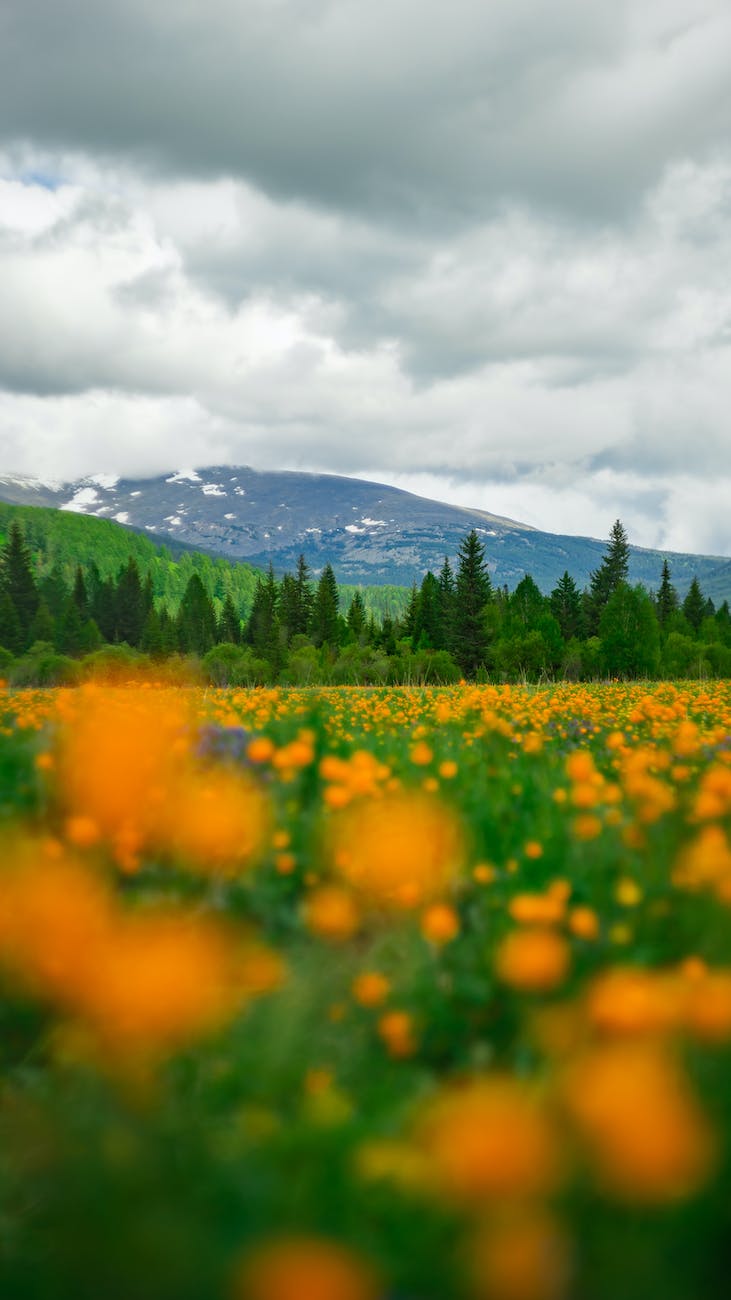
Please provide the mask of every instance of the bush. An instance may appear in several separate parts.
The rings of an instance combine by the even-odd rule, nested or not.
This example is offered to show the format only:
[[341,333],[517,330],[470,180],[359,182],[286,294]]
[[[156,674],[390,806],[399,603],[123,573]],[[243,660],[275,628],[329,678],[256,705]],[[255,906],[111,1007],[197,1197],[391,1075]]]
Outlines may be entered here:
[[17,660],[10,670],[9,677],[10,684],[15,687],[51,687],[75,684],[79,679],[79,667],[76,661],[58,652],[48,642],[37,642],[21,659]]

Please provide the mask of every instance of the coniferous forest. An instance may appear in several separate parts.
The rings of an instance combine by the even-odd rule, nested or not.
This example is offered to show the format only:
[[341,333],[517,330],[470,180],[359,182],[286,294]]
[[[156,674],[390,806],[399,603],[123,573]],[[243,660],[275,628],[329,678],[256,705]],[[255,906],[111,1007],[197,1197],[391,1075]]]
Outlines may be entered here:
[[[227,561],[185,556],[178,563],[164,551],[165,585],[161,588],[158,550],[144,539],[102,570],[95,558],[73,567],[30,546],[19,519],[13,518],[0,557],[0,670],[12,686],[71,683],[91,672],[123,677],[146,662],[196,676],[215,685],[316,684],[444,684],[464,680],[519,681],[731,677],[731,614],[726,600],[717,609],[694,578],[682,601],[674,587],[670,565],[665,559],[654,592],[628,583],[629,541],[620,520],[613,526],[602,561],[583,591],[566,571],[551,593],[545,596],[528,573],[512,591],[492,585],[485,547],[474,530],[465,535],[454,564],[446,557],[438,574],[428,572],[403,600],[396,588],[379,603],[372,589],[340,589],[330,564],[315,576],[302,555],[293,574],[245,572],[244,582],[227,579]],[[115,528],[117,548],[126,535]]]

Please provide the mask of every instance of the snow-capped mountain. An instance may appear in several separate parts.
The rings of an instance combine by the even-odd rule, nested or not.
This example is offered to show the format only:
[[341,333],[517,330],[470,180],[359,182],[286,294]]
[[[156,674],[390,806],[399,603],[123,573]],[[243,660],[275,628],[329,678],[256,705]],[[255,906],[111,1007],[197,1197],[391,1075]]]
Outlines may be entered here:
[[[528,571],[544,591],[550,590],[566,569],[581,586],[601,560],[606,544],[600,540],[550,534],[486,512],[440,503],[389,486],[346,477],[290,471],[262,472],[246,467],[214,467],[175,471],[158,477],[133,480],[98,475],[67,482],[0,475],[0,500],[16,504],[53,507],[117,521],[162,541],[170,538],[205,551],[264,567],[271,561],[277,571],[293,570],[301,552],[316,573],[329,561],[341,582],[410,584],[430,569],[438,571],[446,554],[454,561],[461,538],[474,527],[484,544],[493,582],[513,587]],[[673,579],[681,593],[696,573],[705,591],[716,598],[731,594],[731,559],[677,555],[671,557]],[[660,583],[662,553],[633,548],[630,577],[654,588]]]

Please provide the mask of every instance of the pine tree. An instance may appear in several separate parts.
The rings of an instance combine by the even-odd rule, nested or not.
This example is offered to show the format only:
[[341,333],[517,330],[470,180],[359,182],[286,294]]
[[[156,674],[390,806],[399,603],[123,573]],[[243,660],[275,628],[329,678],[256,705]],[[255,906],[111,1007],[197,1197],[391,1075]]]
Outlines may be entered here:
[[23,631],[14,605],[7,591],[0,588],[0,646],[15,655],[20,654],[24,646],[24,640]]
[[56,642],[58,648],[62,653],[70,655],[79,655],[84,648],[84,623],[73,593],[68,597],[65,609],[57,623]]
[[214,646],[216,635],[216,620],[214,608],[198,573],[194,571],[188,582],[180,604],[177,621],[179,645],[181,650],[202,655]]
[[294,610],[294,619],[292,627],[292,636],[307,634],[311,623],[314,600],[311,578],[311,572],[302,553],[298,558],[297,572],[295,577],[296,593],[296,600]]
[[361,593],[356,591],[351,602],[347,617],[347,624],[349,632],[356,644],[363,644],[366,639],[367,628],[366,623],[366,611]]
[[452,650],[454,643],[454,628],[456,592],[454,575],[448,557],[445,557],[443,565],[438,576],[439,596],[439,646],[447,650]]
[[276,672],[281,667],[282,657],[282,636],[279,618],[279,589],[270,563],[266,578],[257,580],[252,607],[246,629],[246,642],[251,645],[257,656],[266,660]]
[[[131,555],[120,571],[116,591],[116,612],[115,627],[116,639],[133,647],[139,646],[146,615],[142,584],[136,560]],[[99,627],[104,632],[101,622]]]
[[163,640],[160,621],[160,617],[154,607],[148,614],[145,621],[140,642],[140,650],[154,658],[161,658],[164,652]]
[[337,584],[332,567],[328,562],[323,570],[316,589],[311,622],[311,637],[316,646],[328,645],[332,648],[336,647],[339,641],[339,623],[338,616],[339,596]]
[[678,608],[678,597],[677,592],[671,581],[671,572],[668,560],[664,558],[662,569],[661,583],[657,595],[657,615],[660,626],[664,628],[673,614]]
[[89,602],[87,588],[83,571],[80,565],[76,569],[75,578],[72,597],[82,619],[85,619],[89,613]]
[[413,635],[415,646],[422,649],[444,649],[442,637],[440,588],[438,578],[429,570],[423,578],[419,594],[418,615]]
[[627,582],[629,566],[630,549],[626,532],[620,521],[616,520],[611,530],[607,547],[599,568],[590,575],[589,608],[591,623],[590,630],[592,634],[597,633],[602,611],[613,593],[622,582]]
[[583,620],[580,593],[574,580],[566,570],[552,592],[549,599],[551,611],[559,625],[562,637],[566,641],[580,637],[583,630]]
[[458,555],[459,560],[455,591],[454,651],[456,659],[465,675],[472,676],[480,666],[484,664],[487,656],[488,640],[484,615],[492,590],[483,547],[474,528],[460,544]]
[[233,602],[230,591],[225,598],[218,625],[217,634],[217,639],[221,642],[240,644],[241,640],[241,622]]
[[694,576],[689,589],[683,602],[682,609],[684,615],[694,631],[698,632],[705,616],[705,608],[706,602],[700,587],[697,577]]
[[29,632],[29,642],[30,646],[39,641],[49,643],[59,649],[57,623],[50,611],[45,599],[41,598]]
[[509,602],[509,608],[512,619],[517,621],[523,628],[530,630],[534,628],[539,620],[546,612],[546,603],[543,596],[533,578],[526,573],[514,590]]
[[416,582],[413,582],[407,606],[403,618],[403,623],[405,634],[411,638],[413,644],[415,644],[415,638],[419,622],[420,612],[420,594]]
[[296,579],[288,573],[283,576],[280,586],[279,607],[279,615],[283,639],[286,645],[290,645],[295,633],[294,629],[298,622],[299,594]]
[[0,584],[9,597],[17,615],[21,631],[23,645],[27,645],[30,628],[38,606],[40,598],[33,572],[31,556],[18,523],[13,521],[10,528],[7,543],[0,562]]

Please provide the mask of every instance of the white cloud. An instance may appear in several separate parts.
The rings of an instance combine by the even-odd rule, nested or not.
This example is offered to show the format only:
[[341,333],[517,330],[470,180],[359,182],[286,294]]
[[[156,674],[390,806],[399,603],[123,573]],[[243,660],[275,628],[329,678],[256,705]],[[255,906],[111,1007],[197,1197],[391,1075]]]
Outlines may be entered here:
[[[70,477],[92,473],[133,475],[228,463],[327,470],[396,482],[554,530],[603,534],[620,515],[636,542],[731,552],[731,536],[722,503],[730,447],[726,416],[731,397],[731,150],[729,146],[731,15],[721,0],[649,0],[643,5],[562,0],[543,13],[529,0],[458,0],[452,9],[404,0],[381,6],[289,0],[142,5],[141,0],[55,0],[59,48],[47,49],[48,0],[13,0],[15,22],[0,59],[0,116],[6,141],[0,175],[0,470]],[[131,101],[123,74],[134,67],[136,95]],[[98,58],[103,46],[118,52],[110,65]]]

